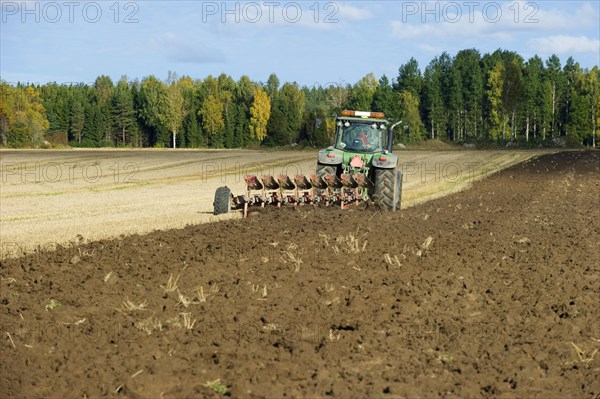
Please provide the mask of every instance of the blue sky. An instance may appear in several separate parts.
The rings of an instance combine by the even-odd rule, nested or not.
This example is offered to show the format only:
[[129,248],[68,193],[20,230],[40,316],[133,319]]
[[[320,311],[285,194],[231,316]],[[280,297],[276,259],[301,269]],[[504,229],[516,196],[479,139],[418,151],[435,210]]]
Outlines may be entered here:
[[399,66],[414,56],[422,70],[432,58],[445,50],[452,55],[464,48],[476,48],[484,53],[500,48],[516,51],[526,58],[538,54],[544,59],[556,52],[563,64],[570,55],[583,66],[589,68],[600,64],[600,2],[596,1],[317,1],[155,1],[1,1],[0,32],[0,79],[11,82],[93,82],[98,75],[107,74],[117,81],[123,74],[132,79],[153,75],[165,80],[169,70],[196,78],[227,73],[237,80],[243,74],[255,81],[266,81],[270,73],[276,73],[281,81],[295,81],[302,85],[354,83],[367,73],[395,77]]

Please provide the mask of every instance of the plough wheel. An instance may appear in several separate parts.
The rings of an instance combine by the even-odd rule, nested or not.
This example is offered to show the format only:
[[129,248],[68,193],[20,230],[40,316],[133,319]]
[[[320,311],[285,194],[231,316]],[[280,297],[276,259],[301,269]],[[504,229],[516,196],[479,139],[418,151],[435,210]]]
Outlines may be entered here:
[[214,215],[225,214],[230,212],[231,206],[231,191],[227,186],[221,187],[216,190],[213,204],[214,209],[213,211]]

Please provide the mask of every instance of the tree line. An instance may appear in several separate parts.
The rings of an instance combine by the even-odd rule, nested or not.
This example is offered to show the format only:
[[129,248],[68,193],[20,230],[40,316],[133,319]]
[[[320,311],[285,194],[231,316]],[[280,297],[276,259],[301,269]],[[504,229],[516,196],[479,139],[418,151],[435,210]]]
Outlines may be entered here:
[[254,145],[282,146],[296,144],[318,147],[331,144],[335,130],[334,116],[344,108],[384,112],[391,119],[400,120],[409,140],[442,139],[454,142],[516,142],[553,145],[561,141],[573,145],[594,145],[600,125],[600,87],[598,67],[584,69],[570,56],[563,65],[555,54],[544,61],[538,56],[525,60],[516,52],[500,50],[482,55],[476,49],[466,49],[452,56],[445,52],[433,59],[422,71],[414,57],[399,67],[398,75],[390,79],[385,75],[378,79],[370,73],[353,85],[329,84],[309,87],[287,82],[282,84],[274,73],[265,83],[252,81],[245,75],[237,81],[225,74],[200,80],[170,72],[165,82],[153,76],[131,81],[124,77],[115,83],[107,76],[99,76],[93,84],[63,84],[51,83],[40,85],[0,82],[0,137],[2,145],[15,147],[38,146],[46,141],[84,147],[112,146],[133,147],[243,148]]

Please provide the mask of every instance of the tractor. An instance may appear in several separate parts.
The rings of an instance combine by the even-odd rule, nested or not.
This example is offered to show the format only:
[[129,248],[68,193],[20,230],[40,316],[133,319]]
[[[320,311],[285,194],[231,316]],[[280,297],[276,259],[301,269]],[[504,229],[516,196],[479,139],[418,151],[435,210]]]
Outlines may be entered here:
[[379,208],[386,211],[395,211],[400,209],[402,189],[402,175],[398,167],[398,157],[392,153],[394,129],[401,121],[389,126],[390,121],[380,112],[373,112],[344,110],[336,119],[336,135],[334,144],[318,152],[316,173],[308,178],[304,176],[280,176],[276,179],[272,176],[266,175],[259,178],[253,175],[244,176],[246,187],[245,195],[234,196],[228,187],[221,187],[216,190],[214,204],[214,215],[227,213],[232,209],[243,209],[246,217],[250,206],[283,205],[331,205],[338,204],[343,208],[370,200]]

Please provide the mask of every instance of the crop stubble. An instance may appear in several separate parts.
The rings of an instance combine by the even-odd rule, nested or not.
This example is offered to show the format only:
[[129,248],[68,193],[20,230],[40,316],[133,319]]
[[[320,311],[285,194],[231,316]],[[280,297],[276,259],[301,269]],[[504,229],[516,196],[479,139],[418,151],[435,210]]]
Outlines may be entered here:
[[[316,156],[314,152],[298,151],[261,152],[257,151],[127,150],[13,151],[0,151],[0,166],[2,182],[0,193],[0,219],[2,244],[0,248],[0,258],[17,257],[41,248],[50,250],[58,244],[118,237],[124,234],[142,234],[157,230],[183,227],[187,225],[239,217],[239,213],[214,217],[212,213],[213,195],[218,186],[228,185],[235,194],[244,192],[243,174],[314,174]],[[445,152],[403,151],[398,154],[405,173],[403,206],[407,207],[466,187],[476,178],[488,175],[540,153],[536,151],[449,151]]]

